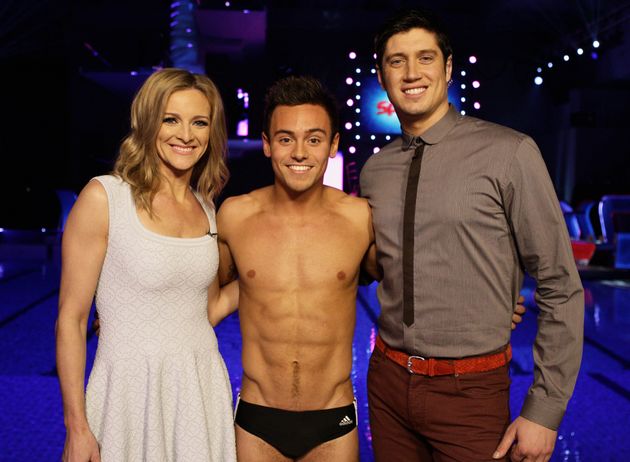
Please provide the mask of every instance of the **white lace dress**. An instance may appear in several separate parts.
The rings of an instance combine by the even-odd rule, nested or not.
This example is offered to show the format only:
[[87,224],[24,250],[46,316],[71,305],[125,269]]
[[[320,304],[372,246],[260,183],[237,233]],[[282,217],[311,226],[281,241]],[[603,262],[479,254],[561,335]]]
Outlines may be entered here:
[[[106,189],[109,203],[109,233],[107,251],[97,289],[96,302],[101,322],[97,353],[86,391],[86,406],[89,425],[99,443],[103,462],[146,461],[212,461],[223,462],[236,460],[230,383],[224,362],[218,350],[216,336],[207,319],[207,287],[216,276],[218,265],[218,251],[215,238],[208,236],[186,239],[163,236],[147,230],[139,220],[128,184],[113,176],[96,177]],[[216,228],[213,211],[200,199],[214,232]]]

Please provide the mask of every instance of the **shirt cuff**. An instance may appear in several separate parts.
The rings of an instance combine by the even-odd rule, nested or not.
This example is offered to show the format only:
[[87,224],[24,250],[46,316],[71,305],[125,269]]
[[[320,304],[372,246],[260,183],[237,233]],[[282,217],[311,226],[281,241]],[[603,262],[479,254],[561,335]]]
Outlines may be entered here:
[[547,399],[542,399],[531,394],[526,397],[520,415],[528,420],[543,426],[552,430],[557,430],[564,416],[566,408],[564,407],[559,407],[557,403],[554,403]]

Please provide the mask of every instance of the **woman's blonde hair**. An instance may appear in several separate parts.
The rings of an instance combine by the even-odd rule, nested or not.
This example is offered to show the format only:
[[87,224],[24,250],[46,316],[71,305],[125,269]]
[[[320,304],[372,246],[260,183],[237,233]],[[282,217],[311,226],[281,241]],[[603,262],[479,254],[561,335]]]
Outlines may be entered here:
[[209,203],[217,196],[228,179],[228,171],[226,165],[227,143],[227,134],[223,103],[217,88],[207,76],[191,73],[183,69],[167,68],[156,72],[147,79],[134,98],[131,108],[131,130],[121,144],[118,157],[114,166],[114,173],[130,185],[136,205],[152,215],[152,201],[159,187],[161,178],[156,143],[168,99],[174,92],[189,89],[196,89],[203,93],[211,105],[209,147],[193,168],[191,184]]

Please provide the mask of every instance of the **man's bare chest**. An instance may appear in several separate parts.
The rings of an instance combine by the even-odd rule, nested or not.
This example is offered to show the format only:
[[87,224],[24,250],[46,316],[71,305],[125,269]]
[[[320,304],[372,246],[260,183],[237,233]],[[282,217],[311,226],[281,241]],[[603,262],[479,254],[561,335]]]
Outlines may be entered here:
[[267,288],[309,287],[314,288],[332,283],[343,285],[352,283],[358,273],[362,257],[367,249],[368,241],[367,229],[363,231],[345,220],[323,220],[319,222],[296,223],[259,220],[253,220],[250,224],[243,227],[238,237],[229,243],[240,277],[250,284]]

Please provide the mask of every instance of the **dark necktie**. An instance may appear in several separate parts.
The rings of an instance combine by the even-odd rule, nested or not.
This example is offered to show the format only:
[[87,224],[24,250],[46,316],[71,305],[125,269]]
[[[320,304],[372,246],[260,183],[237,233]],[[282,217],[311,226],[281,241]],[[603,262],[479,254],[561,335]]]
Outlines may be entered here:
[[424,142],[416,147],[409,169],[406,191],[405,200],[403,222],[403,321],[406,326],[412,325],[414,321],[414,241],[415,235],[414,230],[417,190],[424,148]]

